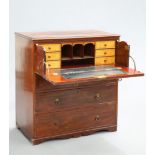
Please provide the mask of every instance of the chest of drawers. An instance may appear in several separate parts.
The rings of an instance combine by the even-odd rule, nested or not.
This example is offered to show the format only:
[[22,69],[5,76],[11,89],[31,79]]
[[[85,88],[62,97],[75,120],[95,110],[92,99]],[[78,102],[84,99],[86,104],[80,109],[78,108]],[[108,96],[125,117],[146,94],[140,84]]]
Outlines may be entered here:
[[118,80],[122,78],[140,76],[144,74],[134,69],[129,69],[129,46],[127,43],[119,41],[119,35],[112,34],[99,31],[71,31],[69,32],[20,33],[16,33],[16,122],[17,126],[23,133],[34,145],[50,139],[61,138],[68,138],[91,134],[101,130],[108,131],[117,131],[117,117],[118,95]]

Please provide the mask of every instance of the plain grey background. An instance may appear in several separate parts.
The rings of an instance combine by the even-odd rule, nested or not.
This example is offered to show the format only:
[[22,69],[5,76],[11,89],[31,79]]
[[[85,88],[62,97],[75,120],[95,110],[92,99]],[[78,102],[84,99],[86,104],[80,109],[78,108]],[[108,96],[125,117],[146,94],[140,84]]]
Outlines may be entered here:
[[[36,146],[31,145],[27,140],[15,127],[15,47],[14,32],[32,31],[75,30],[96,29],[119,34],[121,35],[121,40],[127,41],[131,46],[131,55],[136,59],[137,70],[145,71],[145,2],[144,0],[70,0],[14,0],[10,2],[10,155],[18,155],[22,154],[37,155],[52,155],[50,154],[65,155],[73,154],[78,155],[104,155],[144,155],[145,153],[145,112],[145,82],[144,77],[124,79],[119,84],[119,98],[118,131],[113,133],[102,132],[89,136],[64,140],[55,140],[46,142]],[[131,69],[133,66],[132,61],[131,64]]]

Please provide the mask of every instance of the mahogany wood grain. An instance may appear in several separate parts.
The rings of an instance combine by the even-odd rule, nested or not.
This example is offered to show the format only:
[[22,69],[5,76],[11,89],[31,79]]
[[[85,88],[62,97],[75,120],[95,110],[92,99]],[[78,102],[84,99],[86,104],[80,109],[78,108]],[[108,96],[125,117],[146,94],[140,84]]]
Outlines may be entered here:
[[57,31],[57,32],[55,31],[51,32],[53,31],[47,32],[25,32],[15,33],[18,35],[34,40],[60,40],[62,41],[66,39],[74,39],[72,40],[76,39],[77,40],[81,38],[81,39],[86,38],[84,39],[95,38],[105,38],[107,39],[108,37],[116,39],[120,38],[118,34],[114,34],[106,32],[95,30],[81,30],[79,31]]
[[53,89],[52,88],[45,92],[36,93],[36,101],[35,108],[36,112],[48,112],[61,111],[63,114],[63,111],[66,111],[72,109],[77,109],[90,107],[90,106],[95,108],[97,107],[101,107],[104,105],[112,104],[115,102],[117,102],[117,97],[115,92],[117,91],[116,88],[117,82],[115,81],[113,82],[101,83],[101,82],[97,85],[90,85],[82,87],[74,87],[76,86],[66,88],[62,90],[60,89],[56,91]]
[[116,44],[116,57],[115,62],[116,60],[116,65],[125,67],[129,67],[129,57],[130,53],[129,55],[130,46],[125,42],[124,41],[120,42],[117,41]]
[[66,112],[57,112],[40,114],[36,114],[36,122],[35,126],[36,128],[35,133],[35,137],[38,138],[53,136],[65,134],[67,134],[74,131],[79,131],[91,129],[105,126],[115,126],[116,124],[116,113],[115,106],[116,105],[112,104],[110,105],[109,105],[97,108],[92,108],[94,107],[89,108],[85,108],[79,109],[69,110]]
[[35,82],[34,79],[34,69],[33,71],[34,65],[34,60],[33,47],[34,49],[33,43],[29,40],[25,38],[18,36],[16,36],[16,123],[17,125],[28,138],[32,138],[33,136],[34,119],[33,116],[34,112],[33,105],[33,94]]

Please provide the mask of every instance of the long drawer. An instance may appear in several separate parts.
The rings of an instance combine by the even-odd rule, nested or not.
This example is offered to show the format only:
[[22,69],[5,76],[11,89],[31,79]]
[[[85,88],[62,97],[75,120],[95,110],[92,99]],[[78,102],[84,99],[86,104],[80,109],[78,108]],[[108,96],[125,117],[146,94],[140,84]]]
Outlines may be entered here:
[[77,110],[76,109],[74,110],[61,112],[57,112],[42,114],[36,114],[35,117],[35,136],[36,138],[49,137],[60,135],[63,135],[79,131],[83,131],[91,129],[95,129],[95,128],[112,126],[116,125],[116,106],[110,104],[106,106],[108,107],[96,108],[85,108]]
[[81,108],[90,106],[95,107],[101,107],[102,105],[111,104],[112,104],[117,101],[117,82],[108,82],[102,84],[93,86],[89,85],[82,88],[75,88],[53,91],[36,93],[36,97],[35,110],[37,112],[47,112],[60,111],[64,111],[65,109],[69,110],[67,109]]

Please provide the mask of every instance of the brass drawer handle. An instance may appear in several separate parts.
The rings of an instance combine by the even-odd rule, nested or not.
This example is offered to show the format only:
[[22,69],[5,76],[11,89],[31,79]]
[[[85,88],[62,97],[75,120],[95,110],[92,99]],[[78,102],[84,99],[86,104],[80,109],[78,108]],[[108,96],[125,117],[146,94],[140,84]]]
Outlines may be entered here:
[[95,116],[95,121],[98,121],[100,118],[100,116],[98,115]]
[[97,100],[101,99],[101,96],[98,92],[95,96],[96,101]]
[[54,102],[56,102],[54,103],[58,105],[61,104],[60,99],[58,98],[56,98]]
[[107,53],[108,52],[104,52],[105,56]]
[[107,60],[104,60],[104,62],[107,62]]
[[48,56],[48,58],[51,58],[51,56]]
[[104,44],[105,48],[107,45],[108,44]]
[[51,47],[48,47],[49,50],[51,50]]

